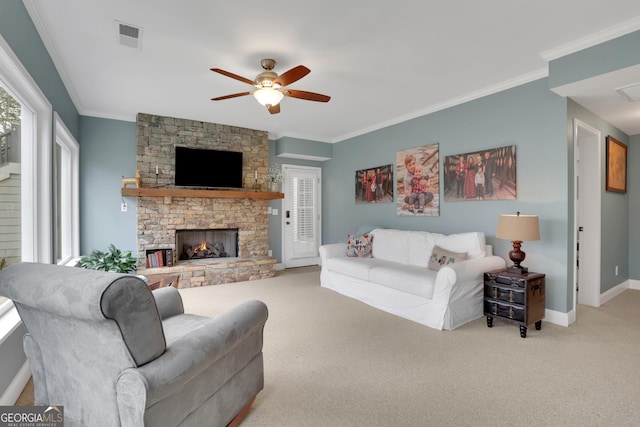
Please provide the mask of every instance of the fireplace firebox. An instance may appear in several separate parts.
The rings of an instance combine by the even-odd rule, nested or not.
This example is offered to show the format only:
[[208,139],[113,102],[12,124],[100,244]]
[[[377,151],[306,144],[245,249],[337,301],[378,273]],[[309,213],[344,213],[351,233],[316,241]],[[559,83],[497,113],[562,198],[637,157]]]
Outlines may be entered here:
[[176,230],[176,249],[179,260],[186,260],[210,258],[238,257],[238,228],[234,229],[210,229],[188,230]]

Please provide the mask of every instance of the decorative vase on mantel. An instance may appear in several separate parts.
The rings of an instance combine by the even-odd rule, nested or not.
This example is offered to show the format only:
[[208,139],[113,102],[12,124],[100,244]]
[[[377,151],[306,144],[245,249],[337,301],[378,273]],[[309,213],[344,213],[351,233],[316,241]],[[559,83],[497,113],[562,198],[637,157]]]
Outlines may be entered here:
[[281,185],[285,178],[280,165],[277,162],[269,166],[267,175],[263,177],[263,181],[268,184],[268,190],[271,192],[281,192]]

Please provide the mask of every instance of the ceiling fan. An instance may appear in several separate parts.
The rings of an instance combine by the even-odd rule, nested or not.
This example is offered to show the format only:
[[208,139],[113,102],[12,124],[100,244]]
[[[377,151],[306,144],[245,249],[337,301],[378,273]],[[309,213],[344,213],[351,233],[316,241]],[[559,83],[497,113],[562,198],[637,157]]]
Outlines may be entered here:
[[280,112],[280,101],[286,96],[306,100],[320,102],[327,102],[331,99],[329,96],[312,92],[284,88],[300,79],[310,73],[310,69],[302,65],[297,66],[280,75],[271,70],[275,67],[276,61],[272,59],[262,59],[261,64],[264,71],[257,75],[254,81],[248,79],[230,72],[217,68],[213,68],[210,70],[254,86],[256,90],[249,92],[244,92],[213,98],[213,102],[252,94],[263,106],[264,104],[272,115]]

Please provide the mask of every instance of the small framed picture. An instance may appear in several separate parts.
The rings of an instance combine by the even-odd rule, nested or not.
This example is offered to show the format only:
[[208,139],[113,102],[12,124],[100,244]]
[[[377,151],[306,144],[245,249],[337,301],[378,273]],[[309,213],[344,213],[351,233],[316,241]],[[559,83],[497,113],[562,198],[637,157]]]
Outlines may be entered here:
[[392,203],[394,198],[393,177],[393,164],[386,165],[355,171],[355,202],[359,204],[376,203]]
[[611,136],[607,136],[606,158],[606,190],[611,192],[626,193],[627,181],[627,146]]

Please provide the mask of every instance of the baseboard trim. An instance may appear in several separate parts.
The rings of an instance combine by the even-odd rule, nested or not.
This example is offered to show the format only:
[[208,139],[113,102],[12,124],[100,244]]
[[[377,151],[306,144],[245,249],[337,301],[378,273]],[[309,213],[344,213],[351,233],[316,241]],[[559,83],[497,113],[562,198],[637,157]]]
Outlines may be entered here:
[[571,324],[575,322],[575,314],[572,309],[572,311],[568,313],[564,313],[549,309],[545,309],[545,316],[544,321],[552,323],[561,326],[567,327],[571,325]]
[[24,363],[5,391],[0,398],[0,406],[14,406],[29,380],[31,376],[31,369],[28,361],[25,361]]
[[614,298],[621,294],[628,289],[630,289],[630,282],[631,281],[627,280],[601,294],[599,298],[599,305],[605,304]]

